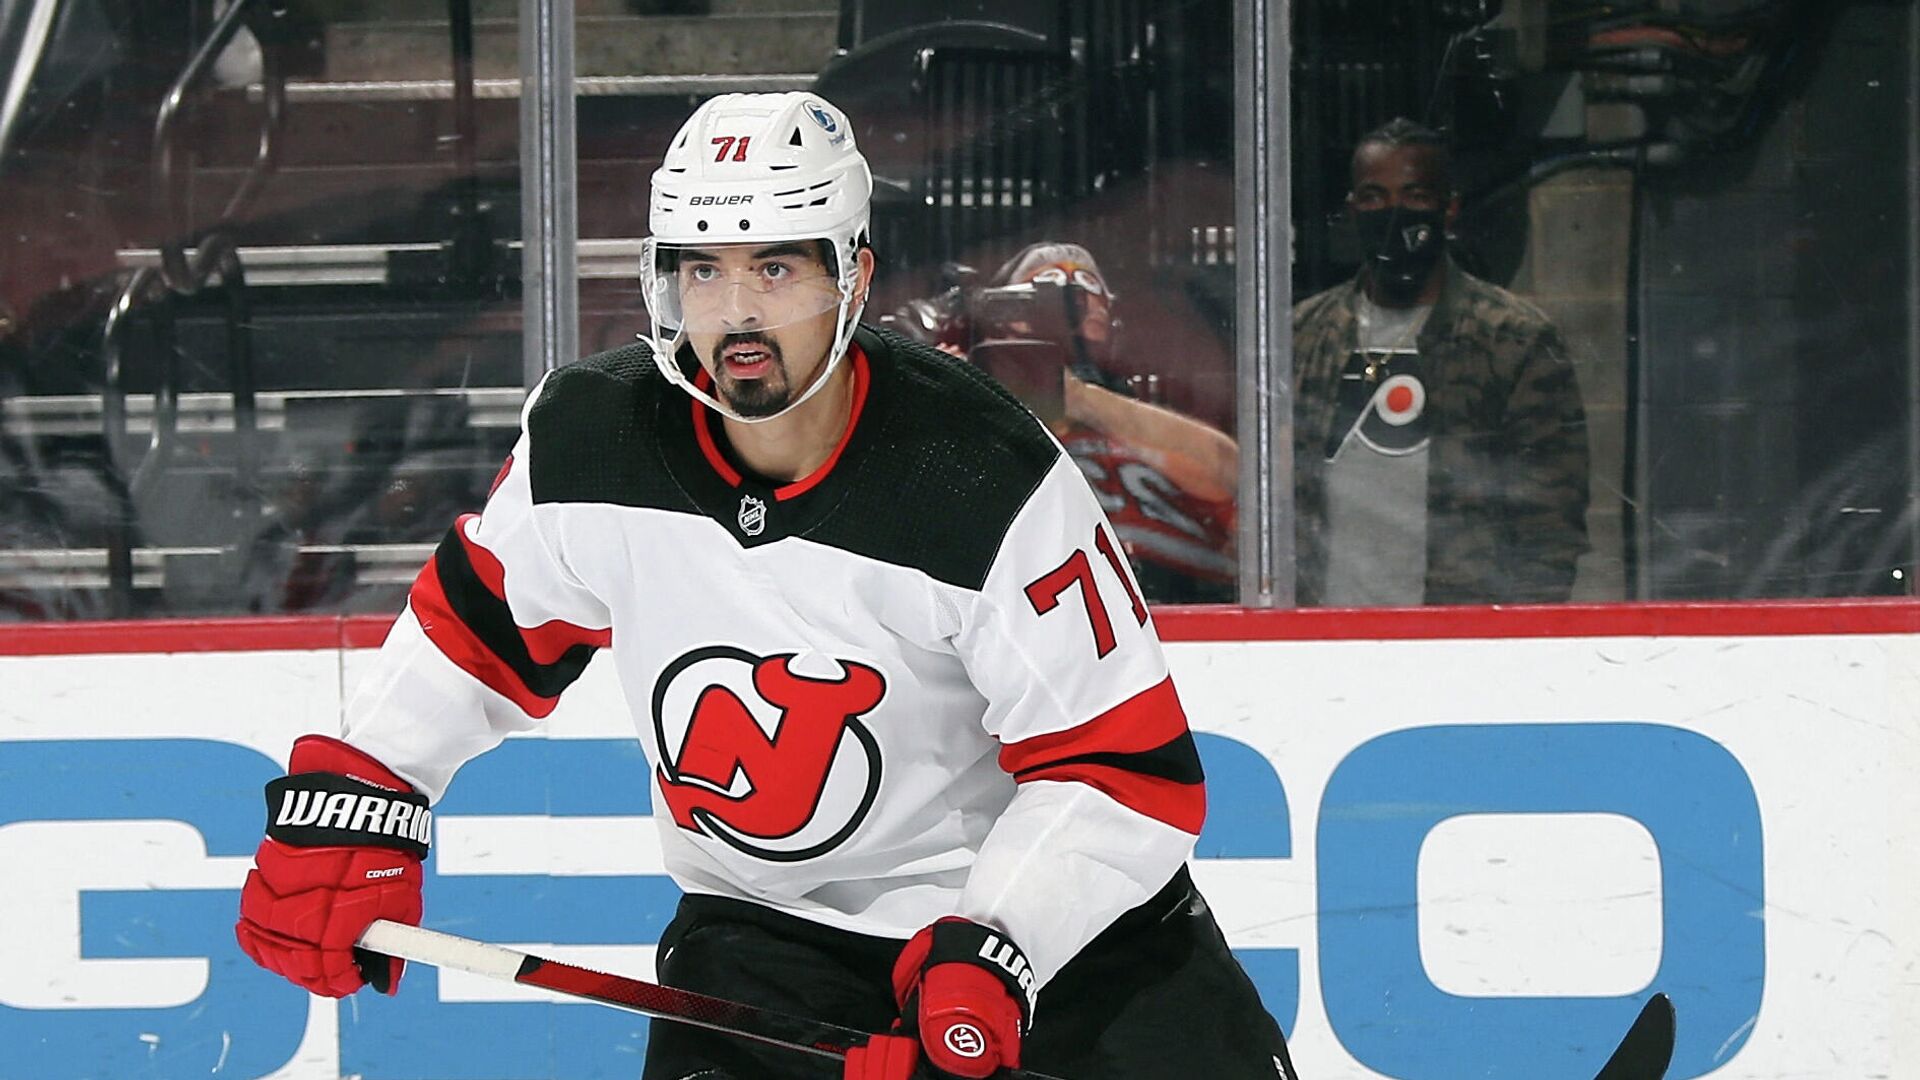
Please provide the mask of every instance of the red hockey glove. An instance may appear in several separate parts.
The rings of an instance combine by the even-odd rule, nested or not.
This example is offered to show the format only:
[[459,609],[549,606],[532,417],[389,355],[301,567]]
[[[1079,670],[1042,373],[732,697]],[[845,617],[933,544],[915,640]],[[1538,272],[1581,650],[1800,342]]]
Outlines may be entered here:
[[1030,1022],[1037,989],[1034,975],[1024,954],[998,930],[963,919],[947,917],[922,930],[911,939],[893,968],[893,985],[906,1027],[917,1036],[928,1067],[939,1077],[980,1080],[1019,1065],[1021,1043]]
[[268,832],[243,887],[236,933],[241,948],[260,965],[319,995],[341,998],[369,984],[382,993],[397,993],[404,962],[353,948],[359,936],[376,918],[418,924],[422,913],[423,862],[432,830],[427,799],[371,757],[339,740],[313,734],[295,741],[288,775],[267,784]]
[[913,1038],[899,1035],[875,1035],[865,1046],[852,1048],[846,1056],[843,1080],[913,1080],[919,1059],[919,1045]]

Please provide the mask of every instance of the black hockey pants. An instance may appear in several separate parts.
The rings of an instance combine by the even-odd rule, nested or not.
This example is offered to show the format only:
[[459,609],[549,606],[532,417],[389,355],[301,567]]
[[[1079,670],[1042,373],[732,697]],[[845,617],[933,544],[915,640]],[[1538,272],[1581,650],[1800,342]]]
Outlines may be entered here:
[[[1155,897],[1118,918],[1042,989],[1022,1066],[1071,1080],[1295,1080],[1283,1037],[1225,943],[1206,903],[1183,868]],[[859,1029],[885,1031],[897,1016],[890,986],[891,965],[904,943],[835,930],[749,902],[697,895],[685,897],[661,939],[659,977],[669,985]],[[643,1079],[838,1080],[839,1068],[823,1058],[749,1044],[676,1023],[654,1021]]]

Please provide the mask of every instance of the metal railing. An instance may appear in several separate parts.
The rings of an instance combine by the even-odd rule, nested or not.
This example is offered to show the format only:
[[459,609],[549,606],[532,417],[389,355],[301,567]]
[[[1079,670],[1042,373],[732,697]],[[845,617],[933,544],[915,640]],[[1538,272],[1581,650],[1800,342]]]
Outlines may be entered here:
[[[809,72],[754,74],[575,76],[574,97],[651,96],[683,96],[700,98],[723,93],[766,93],[809,89],[817,76]],[[458,88],[455,79],[396,79],[313,82],[297,81],[286,84],[287,101],[294,104],[331,102],[360,104],[378,102],[454,100]],[[475,100],[510,100],[519,98],[522,87],[519,78],[473,78],[471,91]],[[246,88],[250,100],[261,100],[265,90],[259,83]]]
[[[289,414],[306,407],[394,400],[423,401],[439,399],[460,401],[467,409],[467,425],[476,429],[517,429],[527,391],[520,386],[413,389],[387,388],[278,390],[256,392],[252,422],[256,431],[270,432],[286,430]],[[187,392],[166,397],[156,394],[126,394],[120,399],[121,423],[129,434],[151,434],[164,424],[180,435],[226,434],[237,430],[241,422],[229,394],[222,392]],[[101,431],[105,395],[73,394],[12,397],[0,402],[0,419],[8,431],[33,437],[89,435]]]
[[[101,589],[117,590],[123,587],[113,571],[113,552],[103,548],[0,549],[0,590]],[[411,583],[438,545],[418,542],[377,544],[298,544],[289,546],[296,555],[350,557],[356,583],[360,585],[405,585]],[[163,546],[139,548],[132,552],[130,588],[150,590],[164,587],[169,564],[218,561],[232,555],[227,548],[212,546]]]
[[[178,439],[179,370],[174,303],[217,284],[226,297],[227,358],[236,438],[237,486],[243,492],[253,491],[255,412],[251,326],[244,270],[229,228],[276,168],[285,104],[285,80],[280,57],[278,25],[285,14],[284,0],[232,0],[163,98],[155,118],[153,180],[163,203],[164,234],[160,243],[158,264],[133,271],[102,326],[103,438],[119,512],[106,549],[113,615],[130,614],[139,504],[166,471]],[[260,44],[263,93],[259,145],[253,162],[215,221],[200,227],[192,225],[180,130],[183,108],[245,26]],[[127,337],[135,311],[151,318],[158,368],[151,429],[144,451],[137,451],[127,429]],[[258,515],[258,499],[242,499],[243,514]]]
[[[131,269],[100,331],[103,392],[96,401],[83,394],[34,403],[26,425],[61,429],[96,411],[108,461],[107,480],[118,507],[102,555],[111,615],[128,616],[141,569],[154,573],[152,547],[140,547],[138,513],[170,469],[183,430],[231,432],[239,535],[254,533],[262,511],[256,434],[284,423],[287,402],[325,396],[325,391],[268,393],[264,418],[256,386],[248,266],[258,262],[268,285],[392,284],[395,254],[441,253],[449,280],[464,284],[494,280],[513,247],[495,240],[477,184],[471,0],[448,0],[453,74],[444,91],[454,104],[457,195],[451,239],[423,244],[239,248],[234,227],[276,168],[289,92],[283,65],[286,0],[231,0],[161,100],[153,131],[153,182],[162,204],[163,235],[156,248],[121,252],[121,263]],[[183,115],[241,29],[249,30],[260,45],[261,73],[245,96],[260,108],[259,144],[251,164],[213,221],[197,225],[192,218]],[[223,298],[228,388],[223,394],[183,394],[178,339],[178,302],[218,288]],[[136,321],[146,328],[154,361],[152,394],[131,394],[130,342]],[[631,274],[633,253],[616,241],[603,256]],[[508,411],[490,398],[480,424]],[[351,397],[381,396],[376,392],[352,392]],[[522,394],[507,387],[493,396]]]
[[[396,274],[394,262],[433,256],[443,248],[440,242],[411,243],[262,246],[237,248],[251,286],[395,285],[405,274]],[[637,281],[641,242],[638,238],[581,239],[577,245],[577,274],[582,279]],[[117,259],[124,268],[157,267],[161,256],[157,248],[119,250]],[[525,245],[513,239],[502,244],[512,261],[517,260]]]

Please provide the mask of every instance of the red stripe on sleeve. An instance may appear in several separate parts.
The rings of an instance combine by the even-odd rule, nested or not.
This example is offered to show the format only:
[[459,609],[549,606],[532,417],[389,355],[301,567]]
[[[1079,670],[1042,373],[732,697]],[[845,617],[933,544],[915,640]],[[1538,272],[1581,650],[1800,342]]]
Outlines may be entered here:
[[1043,780],[1081,783],[1100,791],[1132,810],[1192,835],[1199,836],[1205,819],[1205,787],[1200,784],[1185,784],[1112,766],[1082,762],[1041,768],[1020,777],[1022,783]]
[[1086,761],[1087,756],[1145,754],[1189,736],[1188,724],[1170,677],[1080,726],[1003,746],[998,759],[1003,770],[1025,782],[1044,780],[1082,783],[1099,790],[1128,808],[1190,834],[1198,835],[1205,817],[1205,786],[1134,771],[1111,761]]
[[555,663],[570,649],[580,644],[603,649],[611,643],[611,629],[590,629],[560,620],[553,620],[535,628],[521,628],[521,636],[526,644],[530,659],[543,666]]
[[[512,701],[530,717],[545,718],[557,706],[558,694],[547,696],[532,689],[508,661],[503,658],[458,615],[446,597],[436,557],[428,561],[410,591],[410,605],[427,636],[443,654],[468,675]],[[554,663],[576,644],[603,648],[611,642],[611,629],[589,629],[555,619],[534,629],[516,628],[532,662],[543,667]],[[481,550],[469,544],[469,553]]]
[[506,662],[497,656],[457,615],[448,602],[440,580],[437,556],[430,559],[417,578],[409,594],[410,606],[428,637],[447,658],[473,678],[512,701],[531,717],[546,718],[557,704],[557,698],[544,698],[532,692]]
[[[590,629],[561,620],[553,620],[534,628],[518,628],[533,663],[545,666],[557,662],[570,648],[582,644],[597,648],[609,646],[611,639],[611,629]],[[478,519],[478,514],[465,514],[456,521],[455,530],[477,578],[493,597],[505,604],[504,565],[493,553],[472,539],[466,528],[468,521]]]
[[505,567],[492,552],[473,540],[466,530],[468,522],[478,520],[481,515],[470,513],[457,517],[454,528],[478,579],[494,597],[505,602],[504,581]]
[[508,476],[514,463],[514,457],[510,452],[489,488],[488,497],[491,498]]
[[1003,746],[998,759],[1003,770],[1012,775],[1066,758],[1098,753],[1140,753],[1158,748],[1188,732],[1188,723],[1170,677],[1085,723],[1063,731],[1038,736]]

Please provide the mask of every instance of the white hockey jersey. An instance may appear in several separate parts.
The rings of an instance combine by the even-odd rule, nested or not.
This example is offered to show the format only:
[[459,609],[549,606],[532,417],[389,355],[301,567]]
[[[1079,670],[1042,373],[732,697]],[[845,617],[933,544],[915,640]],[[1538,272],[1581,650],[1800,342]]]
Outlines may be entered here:
[[1116,917],[1158,891],[1190,855],[1205,812],[1199,760],[1146,608],[1083,475],[1033,416],[964,362],[882,331],[855,335],[853,423],[829,462],[796,483],[768,484],[736,464],[715,415],[666,382],[640,344],[554,371],[529,400],[521,436],[482,513],[461,518],[421,574],[369,677],[348,705],[344,737],[437,800],[461,764],[544,717],[597,649],[609,650],[651,765],[666,868],[685,890],[754,901],[845,930],[900,939],[950,913],[997,926],[1022,945],[1044,981]]

